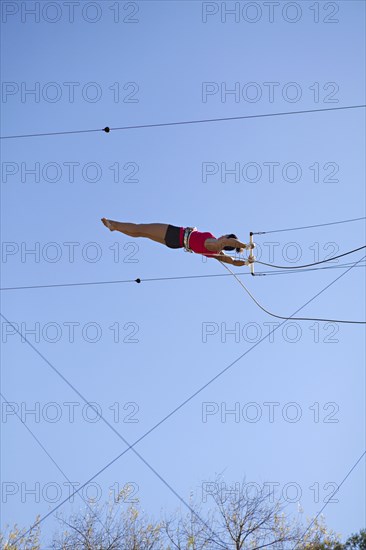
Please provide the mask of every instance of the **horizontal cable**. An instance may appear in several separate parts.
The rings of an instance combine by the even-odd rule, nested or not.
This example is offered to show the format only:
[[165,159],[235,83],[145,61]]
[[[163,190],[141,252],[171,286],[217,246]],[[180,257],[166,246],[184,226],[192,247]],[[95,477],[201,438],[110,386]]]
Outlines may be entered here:
[[339,258],[352,254],[366,248],[366,245],[361,246],[361,247],[333,257],[320,261],[300,266],[278,266],[273,264],[269,264],[264,262],[258,261],[256,261],[256,263],[270,267],[275,268],[287,270],[285,269],[300,269],[309,267],[332,261]]
[[260,235],[279,232],[283,232],[290,231],[306,229],[320,227],[328,226],[353,222],[362,220],[366,220],[366,217],[359,217],[361,218],[357,218],[339,221],[321,224],[312,225],[292,228],[281,229],[268,231],[256,232],[252,232],[253,235]]
[[[223,273],[225,274],[190,275],[184,276],[163,277],[140,279],[142,278],[124,280],[89,282],[71,283],[57,284],[9,287],[0,288],[0,291],[25,290],[32,289],[56,288],[80,286],[101,285],[114,284],[150,282],[175,280],[190,279],[197,279],[221,277],[227,277],[232,275]],[[297,271],[275,271],[271,270],[269,271],[257,272],[255,276],[267,276],[297,273],[314,271],[318,271],[326,269],[335,269],[346,268],[354,264],[347,263],[334,266],[327,266],[319,268],[309,269],[305,269]],[[236,273],[239,276],[245,276],[251,274],[248,272]],[[354,267],[366,267],[366,263],[357,265]]]
[[[314,272],[322,270],[339,269],[344,269],[354,264],[351,263],[347,263],[334,266],[325,266],[317,268],[312,268],[296,270],[297,269],[291,270],[287,270],[283,271],[279,270],[275,270],[264,272],[258,272],[253,275],[258,276],[267,276],[284,275],[304,273],[313,271]],[[355,266],[355,268],[366,267],[366,263],[362,263]]]
[[[297,317],[295,317],[292,315],[288,317],[279,315],[272,312],[262,306],[256,299],[239,278],[231,270],[227,265],[221,262],[225,269],[226,269],[231,273],[246,292],[258,307],[263,311],[269,315],[276,318],[284,320],[310,321],[329,322],[347,324],[366,324],[366,321],[343,320],[323,318]],[[343,276],[348,272],[355,266],[360,262],[365,259],[365,256],[359,260],[355,263],[351,265],[346,272],[339,277],[339,278]]]
[[319,109],[312,109],[287,112],[269,113],[252,115],[248,115],[229,117],[224,117],[209,119],[192,120],[172,122],[135,125],[116,127],[106,127],[102,129],[78,130],[58,132],[39,133],[18,135],[0,136],[0,139],[9,139],[24,138],[48,136],[72,134],[96,132],[102,132],[109,133],[112,131],[119,131],[135,129],[151,128],[172,126],[198,124],[220,122],[240,120],[260,118],[280,116],[284,116],[301,114],[345,110],[365,108],[366,105],[352,105],[354,106],[334,107]]

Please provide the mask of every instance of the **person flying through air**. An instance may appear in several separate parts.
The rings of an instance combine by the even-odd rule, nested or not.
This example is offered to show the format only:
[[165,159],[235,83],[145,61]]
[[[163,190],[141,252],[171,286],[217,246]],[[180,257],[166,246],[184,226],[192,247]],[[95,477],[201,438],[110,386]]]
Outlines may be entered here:
[[236,250],[237,254],[253,247],[249,244],[246,244],[240,241],[235,234],[229,234],[216,238],[211,232],[199,232],[197,228],[187,227],[181,227],[160,223],[155,223],[139,224],[115,221],[105,218],[100,219],[106,227],[112,231],[118,231],[132,237],[144,237],[154,241],[165,245],[170,248],[176,249],[183,248],[187,251],[202,255],[211,258],[236,266],[240,266],[247,265],[244,260],[238,260],[226,255],[223,251],[231,251]]

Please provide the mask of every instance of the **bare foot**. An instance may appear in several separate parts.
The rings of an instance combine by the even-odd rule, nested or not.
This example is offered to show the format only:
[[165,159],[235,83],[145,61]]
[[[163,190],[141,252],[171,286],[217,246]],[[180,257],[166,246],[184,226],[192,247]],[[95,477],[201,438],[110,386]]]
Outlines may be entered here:
[[105,218],[102,218],[101,220],[104,225],[109,229],[111,230],[109,231],[114,231],[113,224],[113,222],[112,221]]

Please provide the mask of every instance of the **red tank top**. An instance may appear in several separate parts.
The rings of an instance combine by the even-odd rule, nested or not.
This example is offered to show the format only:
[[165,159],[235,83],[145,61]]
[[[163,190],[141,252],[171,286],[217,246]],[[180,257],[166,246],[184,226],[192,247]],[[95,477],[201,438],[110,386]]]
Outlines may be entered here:
[[205,240],[211,238],[215,239],[214,235],[209,232],[201,232],[196,230],[191,233],[189,240],[189,247],[194,253],[201,254],[208,256],[217,255],[217,252],[213,252],[209,250],[204,246]]

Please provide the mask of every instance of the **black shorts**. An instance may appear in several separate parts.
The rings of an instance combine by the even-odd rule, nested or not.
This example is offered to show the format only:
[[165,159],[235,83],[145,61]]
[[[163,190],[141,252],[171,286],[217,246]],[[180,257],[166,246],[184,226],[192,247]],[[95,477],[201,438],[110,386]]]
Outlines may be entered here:
[[180,227],[175,226],[171,225],[168,225],[168,226],[165,237],[165,244],[170,248],[176,249],[179,248],[183,248],[183,247],[180,243]]

